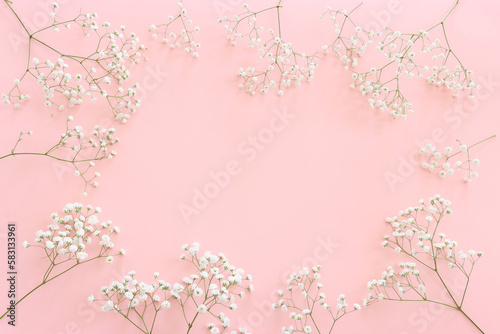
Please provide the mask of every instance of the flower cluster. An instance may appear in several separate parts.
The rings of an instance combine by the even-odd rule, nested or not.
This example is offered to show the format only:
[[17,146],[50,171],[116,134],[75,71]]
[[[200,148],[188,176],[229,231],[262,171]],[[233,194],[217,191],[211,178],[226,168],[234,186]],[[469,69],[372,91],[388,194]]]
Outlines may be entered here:
[[[333,53],[341,60],[346,70],[356,67],[358,64],[358,57],[363,56],[368,46],[373,43],[373,38],[375,34],[374,30],[368,31],[359,26],[357,26],[350,16],[357,8],[357,7],[348,13],[347,10],[333,10],[332,7],[328,6],[327,11],[321,14],[320,18],[328,17],[333,25],[335,37],[334,41],[329,44],[322,45],[322,50],[324,54]],[[349,28],[352,28],[352,32],[348,33],[344,32]]]
[[[2,95],[4,103],[13,105],[15,109],[20,108],[21,103],[30,100],[30,95],[23,92],[21,85],[24,80],[31,77],[41,86],[45,100],[44,104],[48,107],[57,107],[60,111],[66,107],[71,108],[82,103],[87,96],[94,103],[99,96],[106,99],[116,119],[126,123],[131,113],[135,113],[141,102],[135,98],[139,85],[137,83],[128,87],[122,85],[132,76],[128,67],[140,63],[143,58],[142,52],[147,48],[139,43],[139,39],[134,33],[126,34],[124,25],[117,29],[112,29],[107,21],[101,24],[96,22],[97,13],[80,14],[71,20],[60,19],[55,12],[59,6],[55,2],[51,16],[53,20],[48,26],[35,32],[29,31],[25,26],[9,2],[7,2],[10,9],[22,25],[29,38],[28,57],[29,61],[21,77],[14,80],[14,86],[8,93]],[[38,36],[41,32],[51,29],[56,33],[61,29],[71,29],[73,25],[77,25],[87,38],[92,35],[96,40],[95,49],[88,55],[71,55],[60,51],[41,40]],[[44,61],[32,57],[32,43],[39,44],[55,54],[55,60],[48,59]],[[70,65],[74,65],[78,68],[70,72]]]
[[[321,17],[328,16],[334,24],[334,41],[328,45],[323,46],[324,53],[332,52],[340,58],[346,70],[351,70],[353,81],[349,87],[358,89],[363,96],[367,96],[371,108],[377,108],[382,111],[387,111],[395,118],[407,119],[408,114],[413,113],[412,104],[405,96],[400,84],[403,77],[410,78],[426,76],[428,83],[438,86],[444,86],[453,91],[456,97],[460,92],[467,91],[472,98],[478,86],[471,78],[472,71],[466,68],[452,49],[446,35],[444,22],[451,13],[455,9],[457,2],[442,21],[428,29],[424,29],[413,33],[404,33],[385,27],[379,32],[365,30],[355,24],[350,16],[359,6],[348,13],[344,10],[332,10],[330,6]],[[354,70],[358,63],[358,58],[364,54],[368,46],[373,43],[376,37],[377,42],[375,49],[384,54],[386,60],[381,66],[373,66],[365,71],[358,71]],[[430,66],[417,61],[417,54],[426,53],[435,64]],[[437,38],[431,39],[430,32],[438,27],[442,28],[444,42]],[[348,27],[353,28],[355,32],[345,33]]]
[[[409,78],[426,76],[428,83],[438,86],[444,86],[452,90],[455,96],[465,90],[469,91],[469,96],[474,97],[473,91],[478,87],[471,78],[472,72],[461,64],[452,69],[445,67],[450,55],[456,56],[450,48],[442,45],[439,39],[431,40],[429,36],[429,30],[421,30],[417,33],[403,33],[385,28],[376,49],[384,54],[387,59],[386,63],[379,67],[373,67],[369,70],[364,72],[354,72],[352,88],[358,88],[362,94],[370,96],[369,101],[371,108],[376,107],[383,111],[389,110],[392,116],[404,119],[413,112],[412,105],[405,97],[400,88],[400,83],[403,76]],[[441,60],[442,62],[431,67],[417,62],[417,53],[425,53],[430,54],[433,61]],[[413,50],[419,47],[419,51]]]
[[[215,255],[208,251],[201,255],[199,244],[195,243],[191,246],[185,245],[181,246],[187,253],[182,254],[181,259],[190,262],[195,268],[195,272],[183,278],[181,282],[171,284],[159,279],[159,273],[154,273],[154,279],[152,283],[139,282],[134,278],[136,272],[132,271],[120,282],[116,281],[101,289],[103,297],[100,301],[105,302],[101,309],[105,312],[114,310],[131,322],[144,333],[152,333],[157,315],[160,311],[177,305],[181,307],[187,327],[188,334],[199,315],[206,314],[211,316],[216,321],[206,324],[210,333],[223,333],[230,327],[230,319],[222,310],[233,311],[237,309],[237,299],[242,299],[245,295],[245,291],[253,291],[253,286],[248,282],[252,281],[252,275],[245,275],[243,269],[232,266],[223,254]],[[92,302],[98,300],[94,296],[90,296],[88,300]],[[246,329],[240,329],[238,333],[245,333]],[[148,325],[147,319],[152,320]],[[237,334],[233,330],[231,334]]]
[[[108,263],[112,263],[115,256],[124,255],[126,250],[112,252],[115,246],[111,239],[113,235],[119,233],[120,229],[112,224],[111,220],[99,222],[97,216],[101,211],[100,207],[85,206],[79,203],[69,203],[64,206],[61,215],[54,213],[50,214],[51,223],[47,226],[47,230],[38,230],[33,243],[23,241],[23,248],[39,248],[43,250],[44,258],[48,259],[49,264],[42,278],[41,283],[21,298],[17,300],[16,305],[42,286],[59,277],[76,267],[91,261],[102,258]],[[0,318],[1,320],[8,312],[7,310]]]
[[273,304],[273,309],[280,309],[284,312],[288,312],[292,323],[290,326],[282,328],[282,334],[322,332],[314,318],[319,316],[314,311],[318,308],[324,309],[331,319],[329,326],[329,330],[324,332],[330,333],[337,321],[347,314],[360,309],[361,307],[358,303],[349,308],[345,300],[345,295],[340,294],[335,305],[331,305],[326,302],[326,297],[325,293],[321,292],[323,285],[317,281],[321,278],[320,272],[321,266],[315,266],[310,269],[305,267],[298,273],[292,273],[286,283],[288,288],[284,292],[279,289],[278,294],[280,298],[278,302]]
[[[198,49],[201,47],[200,43],[196,42],[194,37],[201,29],[197,26],[192,27],[193,23],[192,20],[187,17],[187,11],[183,5],[183,0],[177,3],[177,5],[179,12],[176,16],[168,16],[168,23],[158,24],[152,24],[149,30],[152,34],[153,38],[160,39],[162,43],[167,44],[173,49],[182,47],[186,53],[190,54],[195,58],[199,57]],[[181,28],[179,32],[169,31],[169,29],[177,23]]]
[[[475,146],[485,141],[495,137],[495,134],[479,142],[469,146],[462,144],[458,139],[459,148],[458,152],[453,153],[453,148],[449,146],[444,148],[444,152],[437,151],[433,145],[429,143],[420,149],[420,153],[423,157],[423,161],[421,167],[431,172],[438,171],[440,177],[445,178],[452,175],[457,171],[464,170],[467,174],[464,178],[465,182],[469,182],[473,179],[478,177],[478,172],[473,170],[472,171],[473,166],[479,166],[480,160],[476,158],[471,160],[470,153],[470,149]],[[467,155],[466,160],[457,160],[453,163],[450,159],[464,154]]]
[[[478,87],[471,78],[472,72],[464,67],[453,51],[447,39],[445,41],[445,46],[439,38],[431,39],[429,33],[438,26],[442,27],[445,39],[446,37],[444,20],[430,29],[425,30],[421,30],[417,33],[402,33],[398,31],[394,31],[386,27],[381,35],[382,38],[376,49],[384,54],[387,59],[398,67],[397,75],[403,74],[410,78],[424,76],[424,73],[429,72],[426,76],[428,83],[438,86],[444,86],[452,91],[456,97],[461,91],[469,90],[469,95],[473,96],[474,89]],[[432,60],[436,64],[431,67],[424,65],[418,65],[416,62],[417,53],[426,53],[430,55]],[[446,66],[450,60],[450,56],[455,59],[458,65],[450,69]],[[414,48],[418,48],[418,52],[414,51]]]
[[[470,250],[466,252],[457,250],[457,242],[446,237],[444,233],[438,231],[439,224],[445,216],[449,215],[453,212],[449,207],[452,203],[439,195],[435,195],[426,202],[422,199],[416,207],[408,207],[396,216],[385,219],[391,226],[393,234],[385,236],[381,246],[391,248],[397,253],[404,254],[410,258],[411,262],[401,262],[397,268],[388,267],[382,274],[382,278],[367,282],[368,289],[372,291],[362,303],[366,306],[383,300],[400,301],[422,301],[439,304],[463,312],[462,308],[472,272],[476,263],[483,255],[481,251]],[[436,275],[444,288],[446,300],[441,297],[437,298],[428,295],[427,285],[424,279],[426,275],[431,273]],[[466,281],[465,287],[458,293],[450,288],[443,273],[443,268],[452,270],[465,277]],[[417,268],[417,264],[425,270],[423,274]],[[467,317],[475,326],[480,329],[471,319]]]
[[120,142],[115,136],[115,128],[102,129],[97,125],[95,125],[91,135],[86,137],[82,126],[71,126],[70,123],[75,119],[71,116],[68,116],[65,131],[60,135],[59,141],[44,152],[16,152],[17,147],[26,135],[33,135],[33,131],[21,132],[14,147],[8,155],[0,156],[0,160],[12,156],[22,155],[45,156],[62,163],[69,164],[73,167],[75,176],[81,177],[85,184],[84,194],[85,196],[88,186],[97,187],[98,183],[96,179],[100,177],[100,173],[96,171],[92,171],[96,161],[113,158],[117,152],[110,148]]
[[[374,292],[368,295],[368,298],[363,300],[363,305],[367,306],[381,300],[403,300],[406,296],[405,294],[411,295],[411,292],[416,293],[421,300],[427,300],[426,289],[425,284],[421,278],[419,270],[416,268],[416,264],[412,262],[401,262],[398,266],[400,271],[396,272],[392,266],[389,266],[386,271],[382,271],[381,279],[369,281],[367,284],[368,289]],[[416,297],[413,294],[412,297]]]
[[[232,45],[236,45],[238,39],[248,38],[250,48],[259,47],[259,51],[260,59],[264,61],[260,69],[253,66],[241,67],[238,72],[238,76],[242,78],[242,83],[238,86],[253,96],[257,92],[265,94],[272,88],[278,89],[278,95],[283,95],[283,89],[293,86],[299,86],[305,81],[312,81],[317,64],[315,54],[309,55],[297,51],[293,48],[291,43],[283,40],[281,30],[280,16],[281,1],[275,6],[254,12],[250,10],[247,4],[243,5],[244,11],[236,16],[232,19],[225,17],[219,19],[219,23],[224,23],[228,40],[230,40]],[[266,29],[262,26],[257,26],[257,16],[263,12],[276,10],[278,31],[276,32],[273,28]],[[268,37],[264,37],[265,31],[268,33]]]
[[[53,268],[58,265],[68,262],[76,262],[76,265],[98,258],[106,258],[106,262],[113,263],[113,256],[126,254],[123,249],[116,254],[110,254],[115,244],[110,240],[113,234],[119,233],[120,229],[116,226],[112,226],[111,220],[100,222],[96,215],[102,211],[99,207],[94,208],[90,205],[85,206],[79,203],[69,203],[62,210],[64,215],[60,217],[58,213],[52,213],[50,217],[52,221],[48,226],[46,231],[40,230],[36,232],[35,244],[31,244],[26,241],[22,244],[24,248],[33,247],[38,247],[43,249],[50,262],[49,268],[44,276],[43,281],[48,281]],[[89,254],[88,246],[93,243],[98,244],[98,252]]]

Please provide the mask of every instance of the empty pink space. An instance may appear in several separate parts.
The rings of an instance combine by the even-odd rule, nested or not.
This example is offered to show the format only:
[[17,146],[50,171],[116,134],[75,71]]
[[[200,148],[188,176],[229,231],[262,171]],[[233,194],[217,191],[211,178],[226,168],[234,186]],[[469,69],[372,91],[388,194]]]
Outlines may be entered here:
[[[383,271],[402,262],[416,262],[409,256],[381,246],[385,236],[394,233],[386,218],[397,216],[400,210],[416,206],[437,194],[451,202],[452,215],[445,215],[437,230],[458,243],[457,250],[484,252],[470,277],[470,285],[457,268],[450,270],[445,261],[439,271],[455,296],[467,289],[462,310],[486,333],[497,333],[498,293],[496,286],[499,261],[497,211],[500,190],[499,165],[500,141],[494,137],[449,161],[479,158],[479,166],[472,166],[479,176],[468,183],[463,180],[470,174],[463,168],[444,178],[421,167],[420,149],[429,143],[443,154],[448,146],[461,153],[457,139],[468,146],[499,133],[500,70],[497,65],[498,3],[461,0],[445,21],[447,41],[479,87],[471,99],[466,91],[456,98],[448,88],[428,85],[426,77],[401,77],[399,89],[412,104],[406,120],[370,106],[369,97],[350,87],[354,73],[381,67],[388,60],[370,44],[356,67],[347,71],[334,50],[324,55],[322,46],[332,44],[337,35],[327,8],[353,10],[359,3],[351,1],[281,1],[279,31],[275,8],[257,16],[257,26],[264,26],[261,45],[249,49],[247,36],[232,46],[221,18],[232,19],[244,10],[242,0],[182,1],[187,16],[200,31],[193,34],[196,50],[172,49],[162,41],[161,26],[180,12],[176,1],[149,1],[133,2],[60,0],[56,20],[72,19],[81,13],[99,13],[95,21],[136,34],[147,48],[141,51],[141,61],[128,68],[132,77],[123,84],[125,91],[137,82],[133,98],[142,102],[124,125],[102,95],[93,103],[84,95],[82,104],[58,110],[57,106],[44,107],[45,93],[34,77],[26,76],[22,88],[31,98],[15,110],[12,104],[0,106],[0,263],[0,299],[3,311],[9,306],[8,224],[16,224],[16,290],[17,300],[40,283],[49,263],[42,248],[22,248],[23,240],[35,245],[36,231],[47,230],[53,212],[61,213],[67,202],[101,207],[100,222],[109,220],[121,230],[112,236],[115,253],[126,249],[126,256],[116,256],[111,264],[101,258],[77,267],[34,292],[17,306],[15,327],[8,324],[9,318],[0,319],[0,333],[82,334],[99,333],[142,333],[138,328],[114,311],[102,312],[103,302],[88,303],[90,294],[102,300],[100,289],[136,270],[136,280],[152,283],[154,272],[171,285],[194,273],[192,265],[179,259],[182,244],[200,243],[200,252],[224,253],[230,263],[253,277],[254,290],[237,299],[237,309],[223,311],[231,320],[227,333],[245,326],[249,333],[282,333],[282,327],[297,326],[298,332],[308,332],[286,312],[271,309],[279,300],[276,290],[286,291],[289,274],[320,264],[322,289],[333,314],[337,314],[338,295],[345,294],[348,311],[359,303],[362,308],[339,319],[331,333],[481,333],[460,311],[429,301],[381,301],[367,307],[362,306],[369,293],[366,282],[380,278]],[[75,24],[69,29],[41,31],[28,59],[28,34],[3,0],[0,12],[1,73],[0,92],[8,94],[34,57],[56,63],[59,56],[44,43],[66,55],[89,55],[96,46],[93,35],[86,39]],[[269,87],[269,92],[252,95],[237,87],[245,80],[237,73],[267,69],[270,63],[258,54],[271,26],[296,52],[301,65],[301,54],[316,55],[313,79],[288,88]],[[385,25],[404,34],[428,29],[444,19],[456,1],[367,0],[349,16],[361,29],[381,31]],[[82,126],[85,140],[91,138],[95,124],[101,129],[115,128],[119,142],[109,147],[117,156],[98,160],[87,175],[100,174],[86,186],[72,164],[43,155],[8,155],[13,152],[47,152],[64,134],[67,126]],[[52,1],[14,1],[10,4],[31,33],[51,24]],[[153,333],[186,333],[199,305],[186,306],[187,317],[173,300],[172,307],[158,313]],[[438,277],[418,263],[428,298],[445,304],[452,302]],[[315,322],[307,321],[313,333],[330,333],[330,311],[317,304],[313,311]],[[221,323],[207,313],[199,315],[188,333],[210,333],[207,323]],[[278,1],[249,1],[251,12],[277,6]],[[74,76],[87,70],[70,61],[66,71]],[[433,72],[431,55],[416,53]],[[428,33],[445,43],[440,26]],[[179,34],[183,26],[170,25],[167,35],[172,31]],[[106,89],[110,95],[119,87],[114,82]],[[100,246],[95,242],[86,249],[89,254]],[[293,297],[299,303],[305,302],[300,293]],[[395,71],[393,67],[384,73],[390,77]],[[70,160],[72,150],[61,155]]]

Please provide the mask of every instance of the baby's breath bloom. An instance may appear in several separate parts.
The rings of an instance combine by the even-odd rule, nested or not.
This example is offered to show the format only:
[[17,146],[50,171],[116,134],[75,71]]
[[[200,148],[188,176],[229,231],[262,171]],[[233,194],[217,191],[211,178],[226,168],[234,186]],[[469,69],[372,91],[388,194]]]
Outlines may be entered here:
[[[157,271],[153,273],[154,282],[139,282],[135,279],[136,271],[130,271],[121,282],[116,281],[101,290],[103,297],[100,301],[104,302],[103,311],[108,312],[111,304],[115,310],[122,310],[126,312],[142,304],[144,308],[138,322],[133,322],[137,327],[151,331],[154,323],[146,324],[146,314],[154,313],[177,306],[184,310],[190,302],[198,314],[204,317],[213,317],[218,323],[209,323],[208,328],[212,330],[216,328],[229,328],[230,319],[222,312],[217,311],[228,309],[237,310],[236,295],[243,299],[245,295],[244,290],[254,290],[248,282],[252,281],[252,276],[245,273],[243,269],[231,265],[223,254],[214,255],[210,252],[201,253],[201,247],[197,242],[191,245],[186,244],[181,247],[184,253],[180,260],[185,260],[194,266],[195,271],[191,274],[186,276],[179,282],[171,284],[159,279],[160,275]],[[104,245],[108,243],[109,236],[103,233],[100,237]],[[105,221],[104,225],[111,229]],[[193,324],[186,323],[190,328]]]

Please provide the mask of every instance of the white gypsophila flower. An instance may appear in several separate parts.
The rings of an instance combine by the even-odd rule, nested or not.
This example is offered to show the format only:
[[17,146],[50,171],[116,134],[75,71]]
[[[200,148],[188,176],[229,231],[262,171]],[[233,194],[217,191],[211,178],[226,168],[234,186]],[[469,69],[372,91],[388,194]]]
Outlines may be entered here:
[[[479,257],[477,252],[471,249],[467,252],[461,251],[456,251],[457,242],[446,238],[446,234],[438,231],[438,227],[444,217],[452,213],[449,207],[452,202],[437,194],[428,199],[428,201],[420,200],[419,205],[401,210],[397,216],[389,220],[393,235],[384,237],[390,247],[401,249],[401,253],[411,258],[411,262],[400,262],[398,266],[401,270],[398,274],[394,274],[393,268],[389,267],[382,274],[382,279],[368,282],[368,289],[373,291],[363,302],[364,306],[385,299],[389,300],[428,301],[426,294],[427,288],[424,279],[427,274],[435,273],[440,279],[442,267],[437,265],[443,260],[447,261],[449,270],[457,267],[461,270],[454,272],[469,278],[476,262]],[[425,274],[416,269],[417,262],[425,265],[426,269]],[[414,250],[416,240],[419,240],[416,244],[421,250]],[[455,304],[448,305],[444,301],[444,305],[455,307]],[[467,290],[463,290],[464,297]],[[427,149],[432,146],[428,144]]]
[[[470,149],[476,145],[495,137],[496,136],[491,136],[479,142],[469,146],[462,144],[457,140],[460,145],[458,152],[454,154],[450,154],[454,151],[451,147],[446,147],[444,153],[437,151],[435,147],[430,143],[420,149],[420,152],[424,160],[421,164],[421,167],[431,172],[437,171],[440,178],[446,178],[453,175],[459,170],[468,173],[464,178],[465,182],[469,182],[473,179],[478,177],[478,172],[471,169],[479,165],[479,159],[470,159],[469,157]],[[453,160],[458,158],[461,156],[467,159],[466,161],[456,160],[453,164]]]
[[[331,312],[331,307],[326,301],[326,296],[324,292],[319,292],[323,285],[316,281],[321,278],[320,269],[320,265],[310,268],[304,268],[298,273],[291,273],[286,283],[287,287],[286,292],[281,290],[278,291],[279,300],[273,304],[273,309],[280,309],[285,312],[289,310],[295,310],[300,309],[300,314],[293,311],[289,313],[289,318],[295,321],[296,324],[300,324],[303,319],[307,321],[308,318],[318,317],[318,314],[313,315],[313,312],[317,313],[322,311],[315,311],[322,309],[327,310],[330,314],[334,323],[344,315],[349,312],[347,308],[346,297],[343,293],[338,296],[336,306],[337,312]],[[360,308],[359,304],[355,304],[352,311]],[[305,328],[306,324],[302,323],[300,328]],[[297,298],[301,296],[304,298]]]
[[298,52],[293,48],[291,43],[283,41],[279,35],[272,29],[267,29],[265,32],[263,27],[256,26],[257,17],[263,11],[278,9],[277,22],[280,26],[279,15],[279,7],[274,7],[261,11],[254,12],[250,10],[248,6],[244,6],[243,12],[231,18],[225,17],[218,20],[219,23],[224,24],[227,34],[227,38],[232,45],[236,45],[238,40],[244,39],[248,39],[248,46],[253,49],[259,47],[258,53],[263,63],[259,70],[253,66],[239,68],[238,75],[243,80],[238,86],[253,96],[258,92],[266,95],[270,89],[276,89],[279,97],[283,95],[284,89],[293,86],[300,86],[303,82],[307,82],[313,79],[315,69],[317,66],[315,54],[311,55],[305,55],[305,53]]
[[[478,87],[471,78],[472,71],[463,67],[457,56],[448,45],[444,45],[437,39],[433,41],[429,38],[429,32],[440,27],[444,27],[444,21],[435,25],[430,29],[406,34],[385,27],[379,32],[364,29],[356,25],[352,18],[353,11],[337,10],[328,7],[326,12],[319,16],[329,18],[334,27],[333,35],[335,40],[330,44],[322,47],[324,54],[333,53],[340,59],[345,69],[351,71],[354,82],[349,86],[359,89],[362,95],[367,95],[370,107],[389,112],[394,118],[406,119],[408,115],[413,113],[412,105],[406,98],[399,84],[400,80],[404,77],[410,78],[423,77],[425,72],[429,72],[429,66],[422,64],[417,54],[436,53],[430,58],[434,61],[441,60],[441,66],[434,66],[432,73],[427,78],[428,83],[438,86],[444,86],[453,91],[455,96],[460,92],[467,90],[471,97]],[[374,67],[365,72],[359,72],[354,69],[358,63],[358,57],[362,56],[371,44],[387,58],[386,63],[382,63],[378,68]],[[447,62],[455,61],[461,65],[454,68],[447,68]],[[438,57],[437,52],[447,50]],[[377,38],[379,43],[374,43]]]
[[192,20],[187,17],[187,11],[180,1],[180,6],[177,6],[179,11],[177,15],[168,17],[168,22],[160,24],[152,24],[149,29],[154,39],[160,40],[163,44],[167,45],[172,49],[181,48],[188,54],[195,58],[199,57],[198,49],[201,49],[201,44],[195,41],[195,36],[201,29],[197,26],[193,26]]
[[[33,77],[41,87],[44,94],[44,105],[62,110],[80,105],[88,97],[92,102],[101,95],[106,97],[109,105],[117,119],[126,122],[128,118],[140,105],[140,101],[134,98],[138,84],[132,86],[125,91],[123,84],[132,76],[129,68],[147,59],[141,53],[148,48],[139,43],[139,39],[134,33],[126,34],[122,25],[119,30],[110,28],[110,24],[105,22],[100,25],[96,22],[97,13],[80,14],[71,20],[59,19],[55,12],[59,6],[54,6],[53,11],[49,15],[52,19],[49,25],[34,32],[27,41],[28,49],[32,51],[31,44],[34,40],[40,41],[43,47],[58,52],[56,47],[47,41],[41,42],[39,34],[49,28],[58,33],[60,28],[71,29],[71,22],[81,27],[76,32],[82,31],[85,37],[95,38],[97,52],[90,55],[66,55],[55,60],[40,61],[37,57],[30,62],[24,70],[31,75],[14,80],[14,86],[9,93],[3,95],[5,103],[13,104],[15,108],[20,108],[19,102],[30,100],[29,95],[23,93],[20,87],[21,82],[29,77]],[[103,87],[112,83],[119,85],[115,94],[102,94]],[[102,43],[103,39],[108,43]],[[13,13],[17,15],[13,8]]]
[[88,254],[85,252],[78,252],[77,255],[77,259],[80,260],[84,260],[88,258]]
[[[112,301],[114,309],[127,310],[134,308],[140,303],[144,306],[143,315],[157,303],[161,304],[148,312],[156,312],[160,309],[170,308],[176,303],[182,308],[187,307],[186,301],[193,303],[199,315],[211,316],[215,317],[220,325],[214,325],[209,328],[229,328],[230,320],[223,312],[212,311],[218,307],[225,307],[231,310],[237,310],[236,296],[242,298],[246,295],[240,292],[245,289],[254,289],[244,283],[252,280],[251,275],[243,276],[245,271],[230,264],[223,254],[214,255],[209,252],[201,253],[199,244],[194,243],[190,246],[186,245],[182,247],[187,253],[183,258],[196,268],[194,273],[184,277],[181,283],[170,284],[158,278],[160,274],[156,271],[153,275],[154,279],[152,283],[139,282],[134,279],[135,272],[129,272],[121,282],[112,282],[103,302]],[[211,304],[196,302],[194,298],[203,296],[208,300],[212,300]],[[205,282],[213,282],[208,284]]]
[[205,313],[206,311],[207,313],[207,306],[203,305],[205,304],[200,304],[197,309],[197,313],[198,312],[201,314]]

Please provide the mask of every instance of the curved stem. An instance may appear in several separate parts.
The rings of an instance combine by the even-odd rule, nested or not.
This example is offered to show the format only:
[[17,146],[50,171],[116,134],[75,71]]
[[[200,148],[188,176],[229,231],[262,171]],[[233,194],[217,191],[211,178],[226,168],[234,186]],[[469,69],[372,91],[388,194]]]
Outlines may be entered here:
[[[83,261],[79,261],[75,263],[75,264],[56,275],[49,279],[44,279],[41,283],[31,290],[14,304],[14,306],[16,306],[22,301],[39,288],[46,284],[50,282],[69,271],[77,266],[94,260],[103,256],[100,255],[93,258]],[[5,313],[0,316],[0,320],[1,319],[10,311],[8,309]]]
[[5,0],[5,2],[9,8],[15,16],[18,21],[19,21],[26,33],[30,36],[31,36],[30,32],[29,31],[21,19],[13,8],[12,9],[11,2],[7,0]]
[[10,156],[27,155],[45,156],[58,161],[70,163],[76,163],[94,161],[98,159],[93,158],[77,160],[70,160],[61,158],[51,155],[47,153],[26,152],[17,153],[13,152],[9,153],[11,154],[7,154],[3,156],[0,156],[0,160],[6,158]]
[[442,24],[446,20],[456,7],[458,4],[460,0],[456,0],[455,4],[452,7],[441,21],[430,28],[426,30],[429,31]]
[[[70,270],[76,266],[80,264],[81,263],[77,263],[64,271],[51,278],[47,280],[45,280],[30,291],[15,303],[14,306],[16,306],[27,297],[39,288],[44,285],[58,277]],[[0,320],[1,319],[9,312],[7,310],[5,313],[0,316]]]

